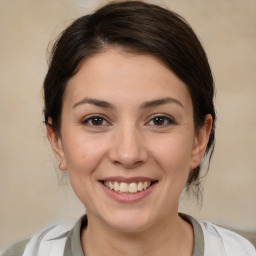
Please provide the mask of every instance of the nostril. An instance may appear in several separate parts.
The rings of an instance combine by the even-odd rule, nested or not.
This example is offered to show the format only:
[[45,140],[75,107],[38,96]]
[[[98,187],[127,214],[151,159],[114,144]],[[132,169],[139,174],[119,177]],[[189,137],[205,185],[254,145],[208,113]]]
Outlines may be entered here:
[[126,129],[126,131],[123,131],[120,135],[116,134],[116,138],[118,138],[113,143],[109,149],[108,154],[108,156],[112,163],[116,165],[121,165],[125,167],[126,168],[132,168],[141,164],[147,160],[148,156],[147,151],[144,146],[145,146],[141,140],[141,138],[136,137],[136,131],[132,131]]
[[144,161],[113,161],[113,165],[114,164],[118,166],[121,166],[127,169],[132,169],[136,168],[144,163],[142,162]]

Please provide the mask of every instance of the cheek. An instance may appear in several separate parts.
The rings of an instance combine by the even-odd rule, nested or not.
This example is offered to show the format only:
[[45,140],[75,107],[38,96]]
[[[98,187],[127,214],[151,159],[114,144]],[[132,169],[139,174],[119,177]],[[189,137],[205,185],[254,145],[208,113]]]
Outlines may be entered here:
[[94,171],[100,163],[105,154],[106,150],[103,143],[100,139],[94,139],[84,138],[81,136],[75,136],[64,145],[64,152],[67,165],[67,169],[69,170],[71,176],[74,174],[78,174],[82,176],[85,176]]
[[93,204],[92,195],[95,194],[95,182],[97,182],[96,173],[97,168],[100,164],[105,154],[106,150],[100,141],[95,140],[91,140],[88,138],[77,138],[73,137],[75,138],[69,142],[66,142],[65,148],[67,149],[65,152],[65,158],[67,163],[67,167],[71,184],[75,193],[82,203],[87,206]]
[[166,174],[179,175],[185,172],[186,175],[189,170],[190,162],[191,162],[192,142],[192,138],[184,138],[184,136],[175,135],[168,138],[164,138],[166,139],[153,144],[151,148],[152,148],[152,153],[155,159],[162,168],[166,173]]

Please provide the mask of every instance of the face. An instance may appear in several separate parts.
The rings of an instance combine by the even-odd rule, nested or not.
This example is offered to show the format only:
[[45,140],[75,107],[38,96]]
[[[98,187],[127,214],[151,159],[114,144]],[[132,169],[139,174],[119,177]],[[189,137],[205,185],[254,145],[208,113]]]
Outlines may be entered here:
[[198,165],[206,146],[210,129],[210,121],[198,131],[194,130],[192,101],[186,85],[158,59],[149,55],[137,55],[112,49],[94,56],[84,62],[77,74],[69,80],[63,99],[63,104],[61,124],[61,136],[59,137],[48,127],[48,136],[55,154],[61,164],[61,169],[68,169],[72,186],[77,196],[86,207],[88,218],[102,224],[115,229],[127,232],[145,230],[158,223],[177,214],[179,197],[185,185],[189,171]]

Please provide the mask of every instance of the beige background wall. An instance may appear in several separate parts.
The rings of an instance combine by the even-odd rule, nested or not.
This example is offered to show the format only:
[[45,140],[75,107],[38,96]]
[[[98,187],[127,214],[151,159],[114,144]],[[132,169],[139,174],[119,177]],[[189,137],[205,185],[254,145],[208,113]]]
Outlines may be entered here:
[[[59,185],[56,173],[57,166],[50,151],[42,122],[42,107],[41,86],[47,69],[46,60],[46,50],[49,40],[54,38],[73,19],[91,10],[105,1],[61,0],[57,1],[47,0],[0,0],[0,164],[0,250],[16,241],[29,236],[42,227],[64,218],[81,216],[83,208],[73,194],[69,186]],[[198,34],[208,54],[215,76],[217,91],[216,103],[218,112],[217,141],[216,150],[204,189],[204,203],[201,211],[192,200],[183,199],[181,209],[200,218],[206,218],[212,221],[240,228],[256,229],[256,126],[256,28],[256,2],[252,0],[164,0],[152,2],[168,6],[186,18]]]

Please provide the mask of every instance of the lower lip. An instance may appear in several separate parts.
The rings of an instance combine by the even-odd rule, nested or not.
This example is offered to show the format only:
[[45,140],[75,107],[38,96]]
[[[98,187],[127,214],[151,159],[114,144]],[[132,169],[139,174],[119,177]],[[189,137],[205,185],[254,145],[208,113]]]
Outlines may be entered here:
[[105,192],[109,196],[113,199],[119,202],[126,203],[131,203],[139,201],[143,199],[149,195],[155,187],[155,186],[157,183],[158,182],[153,183],[150,187],[146,189],[136,193],[120,193],[110,189],[104,185],[100,182],[100,184]]

